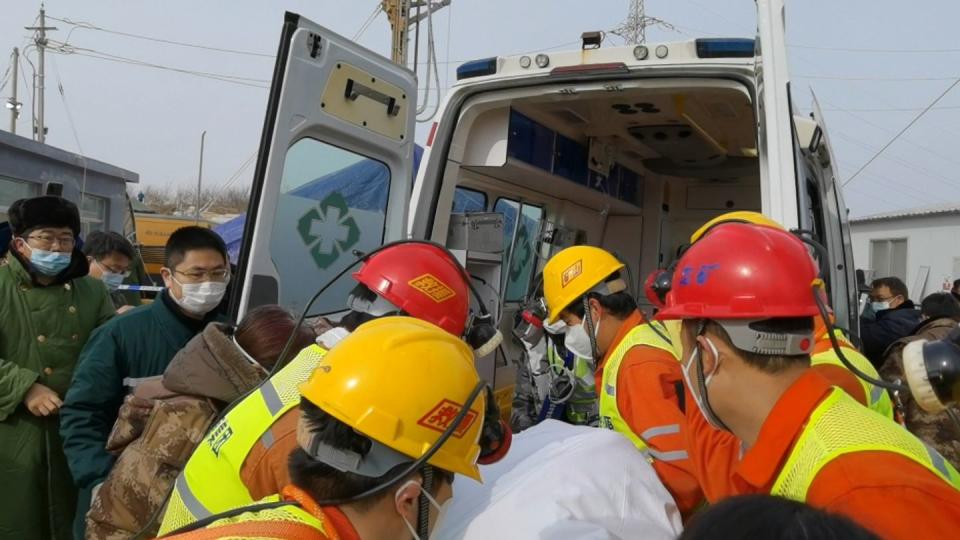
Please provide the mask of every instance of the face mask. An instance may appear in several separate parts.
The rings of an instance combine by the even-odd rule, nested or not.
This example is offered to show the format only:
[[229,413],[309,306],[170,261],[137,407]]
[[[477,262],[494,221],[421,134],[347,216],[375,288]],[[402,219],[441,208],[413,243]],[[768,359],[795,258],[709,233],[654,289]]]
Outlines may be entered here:
[[183,284],[171,276],[172,280],[181,286],[182,292],[182,298],[178,299],[171,294],[170,297],[183,309],[189,313],[200,316],[205,315],[217,307],[223,298],[226,290],[227,284],[224,282],[205,282],[193,284]]
[[97,265],[101,271],[101,280],[109,290],[112,292],[116,291],[123,282],[126,277],[126,274],[113,272],[106,268],[97,261],[93,259],[93,263]]
[[342,327],[335,327],[326,331],[316,338],[317,345],[327,349],[331,349],[343,339],[350,335],[349,331]]
[[563,320],[558,318],[553,324],[544,323],[543,327],[546,332],[554,335],[558,335],[564,332],[566,328],[566,325]]
[[882,302],[871,302],[871,306],[874,312],[878,312],[888,310],[890,309],[890,305],[889,301],[884,301]]
[[231,337],[232,342],[241,353],[244,358],[256,369],[262,374],[269,375],[269,371],[255,359],[245,351],[245,350],[237,341],[235,335]]
[[[585,319],[580,322],[581,323],[574,326],[567,326],[564,341],[564,346],[575,355],[582,358],[594,359],[593,347],[590,337],[585,328]],[[600,321],[595,321],[594,326],[595,330],[594,337],[596,337],[599,327]]]
[[[715,414],[711,407],[705,402],[704,398],[700,393],[699,387],[695,385],[691,371],[694,365],[698,363],[698,357],[700,353],[700,346],[696,345],[686,364],[682,369],[683,375],[688,388],[689,388],[696,404],[709,424],[716,429],[721,430],[728,430],[725,425]],[[712,352],[719,363],[719,355],[717,350],[708,338],[707,342],[710,347]],[[715,368],[714,372],[704,378],[704,388],[708,387],[716,370]]]
[[53,252],[30,247],[31,252],[30,257],[30,263],[39,273],[49,277],[56,276],[70,265],[72,254],[70,253]]
[[[425,490],[421,486],[421,495],[427,498],[428,502],[437,510],[437,516],[432,529],[429,534],[428,539],[432,539],[436,536],[433,532],[441,529],[441,525],[449,509],[453,498],[449,498],[444,504],[440,504]],[[405,517],[401,516],[405,524],[413,539],[418,540],[422,540],[413,526]],[[420,484],[412,479],[403,485],[397,492],[397,497],[399,497],[399,493],[407,486],[411,484]]]

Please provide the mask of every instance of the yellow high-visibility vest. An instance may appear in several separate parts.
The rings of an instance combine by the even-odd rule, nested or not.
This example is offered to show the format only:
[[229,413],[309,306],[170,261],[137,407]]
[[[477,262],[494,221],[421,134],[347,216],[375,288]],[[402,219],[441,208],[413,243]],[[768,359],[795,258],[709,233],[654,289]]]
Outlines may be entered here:
[[628,438],[649,460],[672,461],[688,459],[687,451],[660,452],[649,447],[644,440],[660,435],[680,432],[680,424],[650,427],[640,434],[635,434],[621,414],[617,405],[617,383],[619,370],[626,353],[634,346],[647,346],[662,350],[676,358],[676,349],[669,337],[667,328],[657,320],[653,322],[641,324],[631,329],[610,355],[603,369],[600,393],[600,426],[620,433]]
[[883,451],[900,455],[921,465],[955,488],[960,490],[960,474],[935,450],[926,445],[902,427],[879,414],[866,408],[840,389],[834,388],[826,399],[814,410],[772,487],[771,494],[805,503],[810,486],[821,469],[838,457],[852,453],[870,451]]
[[210,429],[190,458],[177,480],[164,515],[159,533],[163,535],[204,518],[231,509],[245,506],[254,502],[240,475],[243,464],[252,448],[259,441],[269,448],[272,444],[271,426],[285,413],[298,405],[300,401],[299,386],[306,381],[327,351],[318,345],[311,345],[300,352],[297,357],[238,404]]
[[[892,400],[888,392],[883,388],[872,384],[862,378],[857,377],[867,397],[867,407],[892,420],[894,419],[894,408]],[[843,355],[848,361],[864,373],[875,379],[880,379],[880,376],[868,359],[853,347],[840,330],[836,330],[835,336],[837,337],[839,345],[843,348]],[[821,343],[826,343],[828,338],[826,333],[816,339],[817,345],[811,358],[811,366],[828,364],[837,366],[849,371],[831,346],[821,352],[817,352]]]

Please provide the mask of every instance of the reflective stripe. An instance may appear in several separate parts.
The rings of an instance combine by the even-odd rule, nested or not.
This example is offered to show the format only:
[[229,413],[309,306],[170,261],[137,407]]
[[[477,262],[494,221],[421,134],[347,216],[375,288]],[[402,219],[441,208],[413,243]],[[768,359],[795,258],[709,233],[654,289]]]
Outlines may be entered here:
[[269,450],[273,446],[275,439],[271,429],[268,429],[263,435],[260,440],[260,442],[265,448]]
[[273,380],[268,380],[268,382],[261,387],[260,392],[271,416],[275,416],[279,414],[284,407],[284,405],[273,383]]
[[932,464],[935,468],[943,474],[945,478],[950,478],[950,472],[945,462],[945,459],[938,452],[928,445],[924,443]]
[[873,384],[871,391],[870,404],[871,408],[880,401],[883,396],[884,392],[884,388],[874,385]]
[[651,457],[659,461],[664,461],[664,462],[685,460],[689,458],[687,451],[683,450],[661,452],[648,447],[648,452]]
[[212,515],[210,511],[202,504],[190,489],[185,479],[181,478],[175,483],[177,492],[184,505],[191,514],[198,520]]
[[158,380],[162,380],[162,374],[157,376],[143,377],[135,378],[131,377],[125,378],[122,381],[123,386],[132,389],[146,382]]
[[604,389],[605,387],[605,392],[610,396],[615,396],[616,394],[616,390],[615,386],[609,384],[605,384]]
[[640,438],[647,441],[652,438],[663,435],[675,434],[680,432],[680,428],[679,424],[671,424],[673,425],[656,426],[646,430],[640,434]]

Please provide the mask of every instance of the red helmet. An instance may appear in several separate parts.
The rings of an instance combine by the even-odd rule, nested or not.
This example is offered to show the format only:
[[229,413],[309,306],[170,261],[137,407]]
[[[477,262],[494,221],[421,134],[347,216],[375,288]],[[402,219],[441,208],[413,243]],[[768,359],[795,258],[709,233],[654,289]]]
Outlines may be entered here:
[[430,322],[458,337],[463,335],[467,324],[469,305],[469,292],[458,263],[444,250],[436,246],[418,243],[404,243],[388,247],[370,257],[357,272],[352,275],[354,279],[410,316]]
[[811,317],[819,313],[811,286],[819,282],[817,266],[802,242],[790,233],[773,228],[741,223],[728,223],[717,227],[709,234],[694,244],[679,260],[666,301],[666,307],[658,313],[657,319],[666,320],[674,319],[751,320],[778,318]]

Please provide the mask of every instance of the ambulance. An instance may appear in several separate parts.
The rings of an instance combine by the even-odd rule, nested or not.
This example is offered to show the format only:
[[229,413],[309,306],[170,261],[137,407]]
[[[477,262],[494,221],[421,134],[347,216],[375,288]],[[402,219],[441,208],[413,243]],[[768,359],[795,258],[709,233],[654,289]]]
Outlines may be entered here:
[[[600,32],[585,32],[580,50],[489,57],[465,63],[457,68],[457,81],[443,99],[422,152],[415,146],[416,84],[414,73],[303,17],[288,13],[283,26],[231,306],[235,316],[261,304],[278,303],[301,313],[310,297],[360,255],[385,243],[406,238],[433,240],[452,249],[475,280],[480,297],[507,337],[543,263],[556,251],[573,244],[597,245],[612,251],[625,263],[632,292],[642,300],[642,276],[673,261],[693,231],[712,217],[734,210],[757,210],[793,229],[806,230],[827,249],[820,263],[839,326],[857,334],[857,289],[847,217],[829,139],[816,103],[811,117],[797,115],[788,73],[783,0],[757,0],[758,30],[754,39],[705,39],[609,47]],[[508,405],[520,346],[508,337],[502,350],[478,361],[478,369],[498,390],[502,405]],[[353,283],[348,271],[314,303],[308,316],[341,313]]]

